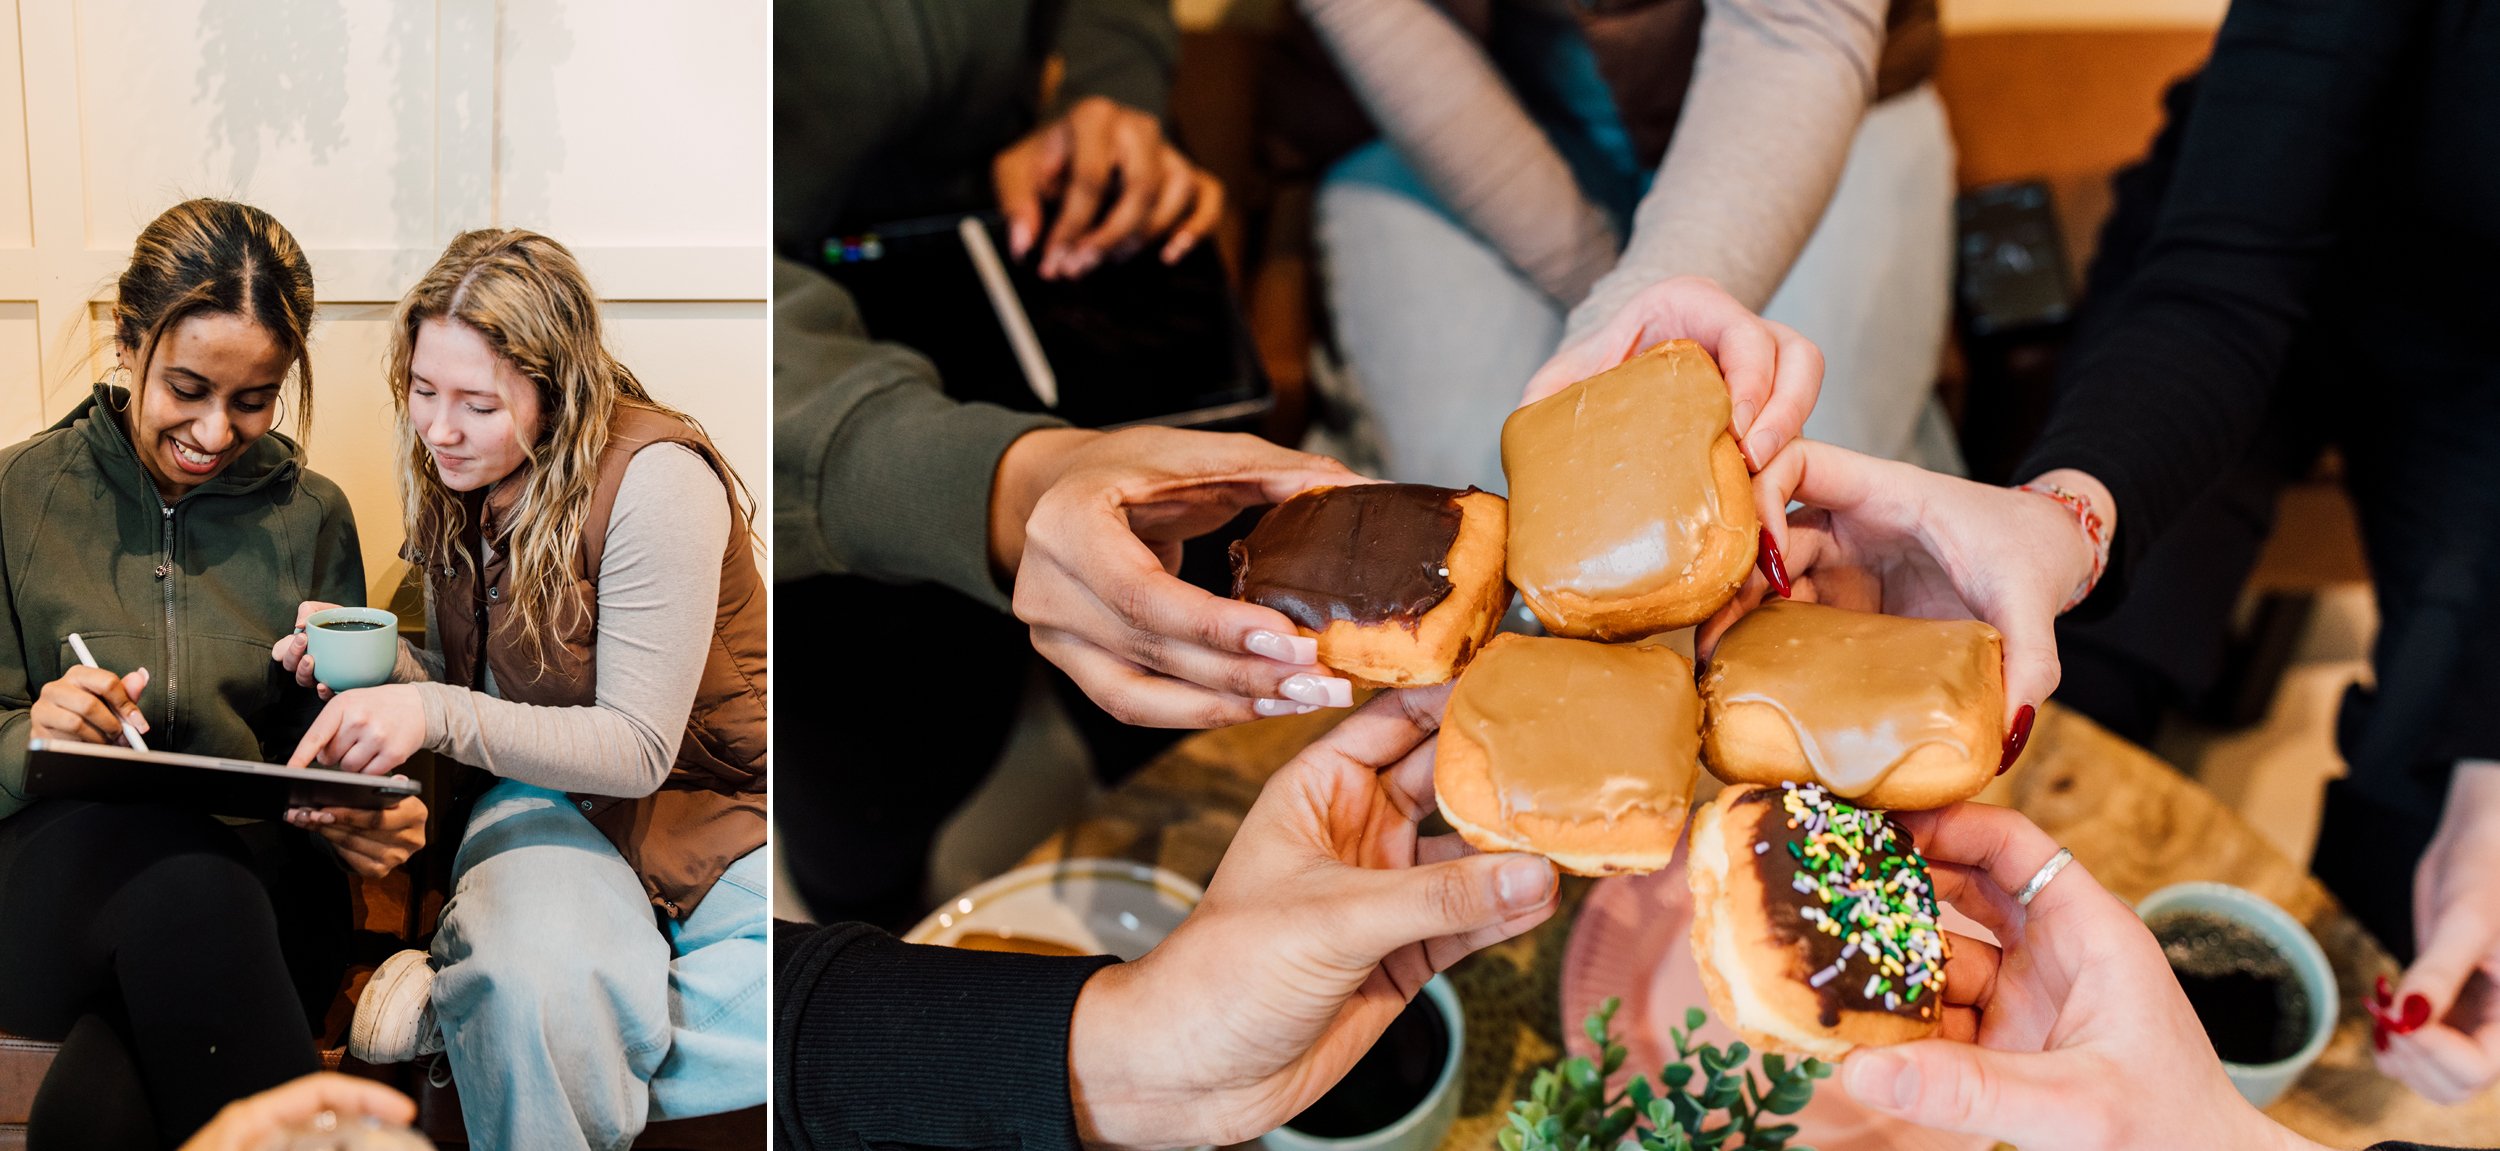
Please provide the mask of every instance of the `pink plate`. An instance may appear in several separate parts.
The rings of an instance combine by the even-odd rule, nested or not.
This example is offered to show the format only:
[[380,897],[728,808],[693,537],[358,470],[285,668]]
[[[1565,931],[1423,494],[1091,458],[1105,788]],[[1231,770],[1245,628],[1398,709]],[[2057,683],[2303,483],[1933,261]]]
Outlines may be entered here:
[[[1583,905],[1568,942],[1561,975],[1562,1027],[1572,1053],[1593,1055],[1582,1022],[1609,994],[1623,999],[1612,1033],[1629,1050],[1624,1072],[1655,1076],[1673,1047],[1668,1029],[1681,1026],[1687,1007],[1710,1008],[1690,946],[1691,902],[1682,851],[1670,867],[1648,875],[1611,877],[1597,883]],[[1858,1107],[1832,1078],[1821,1081],[1810,1105],[1788,1120],[1801,1126],[1797,1141],[1824,1151],[1986,1151],[1993,1139],[1923,1129]],[[1701,1030],[1702,1039],[1725,1047],[1738,1037],[1714,1017]],[[1945,919],[1950,929],[1985,940],[1989,934],[1948,908]]]

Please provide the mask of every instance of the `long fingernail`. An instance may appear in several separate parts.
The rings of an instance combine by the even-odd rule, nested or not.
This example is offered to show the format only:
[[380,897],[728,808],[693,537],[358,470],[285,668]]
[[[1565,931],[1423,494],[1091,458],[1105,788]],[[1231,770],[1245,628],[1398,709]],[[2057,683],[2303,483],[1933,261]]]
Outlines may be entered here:
[[2002,776],[2019,759],[2026,745],[2036,717],[2036,708],[2026,703],[2016,714],[2011,731],[2006,738],[1998,774]]
[[1776,593],[1783,599],[1791,597],[1793,586],[1784,564],[1784,560],[1773,537],[1766,527],[1759,529],[1757,567]]
[[1314,675],[1305,673],[1289,677],[1280,687],[1280,694],[1296,702],[1318,706],[1342,708],[1352,704],[1352,691],[1350,681],[1339,678]]
[[2426,997],[2417,992],[2404,997],[2401,1016],[2397,1022],[2396,1029],[2399,1034],[2409,1034],[2429,1022],[2431,1015],[2431,1006]]
[[1308,706],[1284,699],[1258,699],[1253,701],[1253,709],[1256,714],[1263,717],[1272,717],[1299,714]]
[[2376,976],[2374,987],[2376,1005],[2383,1008],[2392,1006],[2393,1000],[2391,984],[2385,975]]
[[1555,879],[1554,867],[1542,858],[1523,856],[1504,862],[1496,871],[1497,897],[1504,908],[1514,910],[1525,910],[1542,904],[1550,895]]
[[127,723],[135,728],[143,734],[148,732],[150,728],[144,716],[135,707],[125,717]]
[[1315,637],[1287,636],[1265,630],[1249,632],[1244,647],[1252,654],[1290,664],[1309,665],[1317,662],[1317,646]]
[[2374,1020],[2372,1027],[2372,1041],[2375,1050],[2383,1053],[2389,1049],[2389,1033],[2385,1024],[2379,1021]]

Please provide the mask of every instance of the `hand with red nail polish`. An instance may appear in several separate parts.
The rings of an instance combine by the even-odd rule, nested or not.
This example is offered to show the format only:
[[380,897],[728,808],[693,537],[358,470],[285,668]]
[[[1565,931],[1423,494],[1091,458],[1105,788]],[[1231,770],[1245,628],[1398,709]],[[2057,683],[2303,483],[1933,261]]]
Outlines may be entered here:
[[2500,1083],[2500,763],[2467,760],[2456,767],[2439,829],[2416,872],[2414,902],[2419,955],[2392,988],[2382,979],[2371,1007],[2376,1031],[2384,1034],[2374,1059],[2382,1071],[2436,1102],[2454,1104]]
[[1183,542],[1219,528],[1244,509],[1282,501],[1310,487],[1367,482],[1335,461],[1277,446],[1255,437],[1160,428],[1133,428],[1110,433],[1047,427],[1021,435],[1001,456],[991,502],[991,551],[994,567],[1010,582],[1012,611],[1031,628],[1035,649],[1067,673],[1095,702],[1121,721],[1148,727],[1204,728],[1352,703],[1352,683],[1316,666],[1316,644],[1280,612],[1212,594],[1176,577]]
[[[2029,737],[2029,721],[2060,679],[2054,623],[2063,602],[2096,559],[2093,550],[2064,505],[2035,494],[1986,485],[1800,438],[1769,460],[1755,477],[1755,501],[1771,544],[1763,550],[1783,563],[1789,597],[1854,609],[1933,619],[1980,619],[1996,627],[2003,637],[2006,692],[2004,764],[2016,761]],[[1697,632],[1696,649],[1705,659],[1727,627],[1776,590],[1767,570]],[[2100,485],[2084,476],[2068,481],[2101,495]]]
[[1693,338],[1713,357],[1729,386],[1732,408],[1731,428],[1750,467],[1757,470],[1800,432],[1818,397],[1824,366],[1820,349],[1792,328],[1759,317],[1709,279],[1686,275],[1654,284],[1630,298],[1612,319],[1585,338],[1559,351],[1531,377],[1521,401],[1522,407],[1618,365],[1655,344],[1678,338]]

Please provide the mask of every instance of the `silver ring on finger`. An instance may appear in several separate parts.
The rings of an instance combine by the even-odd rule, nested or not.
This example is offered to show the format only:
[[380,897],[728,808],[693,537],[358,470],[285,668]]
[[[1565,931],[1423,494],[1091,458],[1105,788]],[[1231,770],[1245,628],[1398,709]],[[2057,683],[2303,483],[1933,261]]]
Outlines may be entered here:
[[2070,849],[2062,848],[2038,870],[2017,894],[2016,898],[2021,905],[2028,907],[2039,893],[2074,859]]

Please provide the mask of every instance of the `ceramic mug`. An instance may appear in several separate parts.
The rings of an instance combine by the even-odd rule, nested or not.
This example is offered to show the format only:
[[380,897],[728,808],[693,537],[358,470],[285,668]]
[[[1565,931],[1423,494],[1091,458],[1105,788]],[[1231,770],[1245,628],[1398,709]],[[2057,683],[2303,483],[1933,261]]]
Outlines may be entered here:
[[2263,1108],[2284,1094],[2322,1053],[2335,1029],[2341,999],[2331,967],[2316,940],[2296,919],[2271,902],[2245,889],[2220,883],[2192,882],[2161,888],[2137,903],[2139,917],[2149,922],[2166,913],[2188,911],[2201,912],[2230,920],[2250,929],[2278,950],[2307,991],[2311,1013],[2306,1042],[2289,1057],[2265,1064],[2248,1065],[2224,1061],[2224,1067],[2233,1084],[2251,1104]]
[[[337,607],[316,612],[308,619],[305,633],[317,680],[335,692],[389,683],[399,650],[398,617],[388,610],[358,607]],[[368,625],[341,630],[338,625]]]
[[1322,1138],[1281,1127],[1262,1137],[1260,1144],[1269,1151],[1427,1151],[1438,1146],[1458,1115],[1466,1029],[1459,998],[1445,976],[1436,976],[1425,984],[1421,995],[1431,1000],[1446,1030],[1447,1050],[1441,1070],[1423,1098],[1401,1118],[1369,1134],[1338,1138]]

